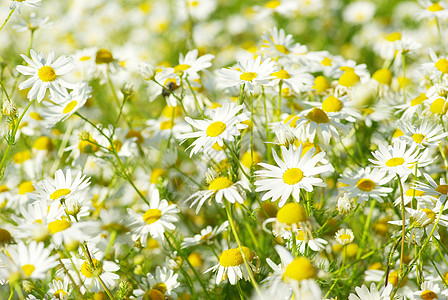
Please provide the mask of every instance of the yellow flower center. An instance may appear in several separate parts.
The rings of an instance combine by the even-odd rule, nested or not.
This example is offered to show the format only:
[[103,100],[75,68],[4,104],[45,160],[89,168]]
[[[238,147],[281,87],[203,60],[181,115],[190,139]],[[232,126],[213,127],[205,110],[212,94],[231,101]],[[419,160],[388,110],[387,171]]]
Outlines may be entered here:
[[284,273],[284,277],[287,278],[299,281],[314,278],[316,275],[316,271],[314,267],[307,258],[303,257],[297,257],[287,266]]
[[55,233],[63,231],[71,227],[71,223],[65,219],[60,219],[62,220],[56,220],[49,223],[47,228],[51,234],[55,234]]
[[322,65],[327,66],[331,66],[332,64],[332,60],[330,58],[326,57],[321,61],[321,63]]
[[142,300],[165,300],[165,296],[159,290],[155,289],[151,289],[151,290],[145,292],[142,298]]
[[412,189],[408,189],[405,194],[409,197],[413,197],[415,192],[415,197],[420,197],[424,195],[424,192],[422,191]]
[[70,102],[65,106],[64,110],[63,108],[63,113],[66,114],[67,114],[73,111],[73,110],[76,106],[79,103],[75,100],[74,100]]
[[390,167],[394,167],[404,164],[405,160],[403,158],[399,157],[396,157],[392,158],[386,161],[386,166]]
[[401,40],[402,36],[401,33],[397,32],[393,32],[386,36],[386,40],[392,42],[396,41]]
[[39,113],[35,112],[32,112],[29,114],[32,119],[39,121],[43,120],[43,118]]
[[421,144],[421,143],[425,137],[425,135],[421,134],[414,134],[413,133],[412,138],[416,143]]
[[26,264],[21,267],[24,273],[27,277],[30,277],[34,271],[35,270],[35,266],[31,264]]
[[383,84],[388,85],[391,83],[392,79],[392,73],[390,70],[386,69],[379,69],[381,70],[377,70],[372,76],[372,78],[378,82]]
[[38,76],[40,79],[41,80],[45,82],[50,82],[54,81],[57,77],[57,76],[54,69],[50,66],[42,66],[38,71]]
[[380,263],[382,262],[374,262],[376,263],[371,263],[373,264],[369,265],[368,269],[371,270],[382,270],[383,268],[382,264]]
[[12,238],[11,234],[7,230],[0,228],[0,244],[7,242],[9,242]]
[[348,234],[343,234],[340,236],[340,240],[341,240],[343,244],[347,244],[350,243],[351,239],[351,236]]
[[323,76],[317,76],[315,79],[313,88],[319,93],[321,93],[330,87],[330,84],[327,79]]
[[289,203],[285,205],[281,208],[279,210],[276,217],[278,221],[278,222],[289,225],[296,224],[301,223],[299,222],[304,222],[307,220],[307,216],[305,210],[303,206],[299,204],[294,202],[295,203]]
[[303,173],[300,169],[296,168],[291,168],[287,170],[286,170],[283,175],[283,180],[286,184],[291,185],[293,185],[299,182],[304,178]]
[[190,68],[191,66],[187,64],[181,64],[177,65],[175,68],[174,66],[174,71],[177,72],[182,72]]
[[83,56],[78,59],[81,61],[87,61],[91,59],[91,57],[89,56]]
[[162,215],[162,212],[158,209],[150,209],[144,213],[143,216],[143,221],[147,223],[149,225],[154,223],[160,219]]
[[440,59],[435,63],[435,67],[440,71],[443,73],[448,73],[448,60],[446,59]]
[[98,145],[97,146],[98,142],[95,140],[90,136],[89,136],[88,140],[81,140],[78,145],[78,148],[82,154],[83,153],[89,154],[97,152],[100,149]]
[[438,298],[437,294],[432,291],[428,290],[426,290],[421,293],[421,299],[427,300],[438,299]]
[[59,290],[57,290],[54,294],[54,296],[58,299],[64,299],[64,298],[67,294],[68,293],[61,289]]
[[136,138],[137,140],[135,141],[139,144],[144,142],[144,139],[140,131],[135,130],[131,129],[132,130],[129,130],[125,137],[128,139],[132,138]]
[[[234,267],[242,265],[244,262],[241,252],[239,248],[233,248],[235,249],[230,249],[226,250],[220,255],[219,260],[220,265],[224,267]],[[242,245],[242,249],[244,253],[246,260],[251,261],[253,261],[252,260],[254,256],[253,252],[248,248]]]
[[424,100],[428,99],[426,95],[427,94],[421,93],[420,95],[415,98],[411,101],[411,106],[415,106],[420,104],[423,103]]
[[52,143],[50,138],[45,136],[44,136],[37,138],[35,142],[33,144],[32,148],[38,150],[46,150],[48,151],[52,149],[53,147],[53,143]]
[[240,75],[240,80],[247,81],[251,81],[257,77],[257,74],[254,72],[245,72]]
[[253,154],[253,162],[252,159],[252,155],[250,151],[248,151],[244,153],[242,157],[241,162],[245,167],[250,168],[251,168],[252,164],[256,164],[255,165],[262,161],[262,158],[260,154],[259,153],[254,151]]
[[81,266],[81,272],[85,277],[90,278],[91,278],[95,276],[95,273],[100,274],[102,273],[102,267],[100,261],[99,261],[96,259],[92,259],[93,267],[91,267],[87,260]]
[[29,193],[35,190],[35,189],[32,182],[30,181],[25,181],[18,185],[19,190],[19,194],[22,195],[26,195],[24,194]]
[[29,150],[25,150],[20,152],[19,152],[14,155],[13,157],[13,161],[18,164],[22,164],[23,163],[31,158],[31,152]]
[[281,1],[277,0],[271,0],[273,1],[268,1],[265,5],[266,9],[267,8],[273,9],[281,5]]
[[283,45],[278,44],[280,45],[275,45],[275,48],[280,52],[284,54],[288,54],[291,52]]
[[444,195],[447,195],[448,193],[448,185],[439,185],[435,190],[440,193]]
[[443,277],[442,275],[444,283],[447,284],[448,284],[448,272],[447,272],[445,273],[444,273]]
[[211,182],[209,186],[209,190],[219,190],[224,189],[230,187],[233,183],[232,181],[225,177],[217,177]]
[[438,2],[436,3],[435,3],[429,6],[428,9],[429,11],[434,12],[440,11],[444,9],[443,8]]
[[333,96],[329,96],[323,101],[322,106],[322,110],[325,112],[339,112],[343,107],[343,103],[337,98]]
[[151,288],[159,291],[163,294],[165,294],[167,290],[167,288],[166,284],[162,283],[159,283],[155,285]]
[[316,123],[329,123],[329,119],[327,115],[322,109],[318,108],[315,108],[309,112],[306,116],[307,119]]
[[292,77],[290,75],[286,70],[282,69],[278,71],[271,74],[271,76],[273,76],[277,78],[278,79],[288,79]]
[[187,6],[194,7],[198,6],[199,2],[197,1],[188,1],[187,4]]
[[217,121],[212,123],[207,127],[206,134],[211,137],[215,137],[219,135],[224,132],[226,128],[226,124],[220,121]]
[[107,64],[113,62],[114,60],[113,56],[111,52],[105,49],[99,49],[96,54],[95,61],[96,64]]
[[6,192],[10,190],[6,185],[0,185],[0,193]]
[[372,181],[372,180],[364,178],[360,178],[362,179],[359,179],[356,185],[357,185],[358,189],[362,190],[363,191],[368,192],[372,191],[375,187],[375,182]]
[[431,224],[432,223],[435,221],[436,217],[436,216],[435,212],[430,209],[424,208],[422,209],[420,210],[423,211],[427,216],[427,218],[431,220]]
[[64,188],[63,189],[59,189],[54,192],[50,195],[50,199],[52,200],[55,200],[59,198],[67,195],[71,193],[72,192],[68,189]]
[[167,130],[173,128],[174,123],[170,120],[168,121],[162,121],[160,124],[160,130]]
[[166,172],[164,169],[160,168],[154,168],[152,172],[150,178],[150,183],[157,184],[159,180]]
[[351,87],[355,85],[360,79],[360,78],[354,71],[348,70],[344,72],[339,79],[339,84],[346,87]]
[[436,114],[444,114],[447,112],[448,108],[444,99],[440,98],[438,98],[432,103],[430,107],[430,111]]
[[[395,270],[389,274],[389,280],[388,278],[389,283],[390,283],[395,287],[397,286],[400,280],[398,276],[398,271]],[[402,280],[402,284],[399,286],[401,287],[405,285],[407,281],[407,277],[406,277]]]

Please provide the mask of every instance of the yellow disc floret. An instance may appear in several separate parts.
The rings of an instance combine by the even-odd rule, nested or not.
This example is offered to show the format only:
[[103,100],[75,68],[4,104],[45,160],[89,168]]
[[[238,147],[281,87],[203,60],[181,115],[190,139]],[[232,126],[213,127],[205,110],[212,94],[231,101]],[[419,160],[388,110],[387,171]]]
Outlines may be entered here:
[[303,206],[297,203],[288,203],[278,210],[276,218],[277,218],[278,222],[289,225],[296,224],[301,223],[299,222],[304,222],[307,220],[307,216],[305,210]]
[[343,107],[343,103],[337,98],[333,96],[329,96],[323,101],[322,106],[322,110],[325,112],[339,112]]
[[162,212],[158,209],[148,209],[143,215],[143,220],[146,224],[150,225],[154,223],[160,219],[162,215]]
[[316,275],[316,271],[314,267],[307,258],[303,257],[296,257],[286,268],[284,273],[284,277],[286,280],[286,278],[295,280],[299,281],[307,279],[311,279],[315,277]]
[[391,167],[395,167],[401,165],[405,163],[405,160],[403,158],[399,157],[395,157],[390,159],[385,162],[386,166]]
[[81,272],[85,277],[90,278],[94,277],[95,275],[95,273],[100,274],[102,273],[102,267],[100,261],[99,261],[96,259],[92,258],[92,262],[93,266],[90,266],[89,262],[87,261],[84,262],[81,266]]
[[329,123],[329,119],[327,115],[322,109],[318,108],[315,108],[309,112],[306,116],[307,119],[316,123]]
[[392,79],[392,72],[389,70],[384,68],[384,69],[377,70],[372,76],[373,79],[382,84],[388,85],[391,83]]
[[257,77],[257,73],[253,72],[245,72],[240,75],[240,80],[247,81],[251,81]]
[[368,192],[372,191],[375,187],[375,182],[374,182],[371,180],[366,178],[362,178],[358,180],[356,186],[357,184],[358,189],[362,190],[363,191]]
[[284,182],[289,185],[293,185],[300,182],[303,178],[303,171],[302,171],[298,168],[290,168],[284,172],[283,177],[282,177]]
[[209,186],[209,190],[219,190],[224,189],[229,187],[234,183],[226,177],[217,177],[211,181]]
[[68,189],[64,188],[63,189],[59,189],[54,192],[51,194],[50,195],[50,199],[53,200],[54,200],[67,195],[71,193],[72,192]]
[[38,71],[38,78],[44,82],[50,82],[54,81],[57,77],[55,70],[50,66],[42,66]]
[[224,132],[226,128],[226,124],[220,121],[217,121],[212,123],[207,127],[206,134],[211,137],[216,137],[223,133]]

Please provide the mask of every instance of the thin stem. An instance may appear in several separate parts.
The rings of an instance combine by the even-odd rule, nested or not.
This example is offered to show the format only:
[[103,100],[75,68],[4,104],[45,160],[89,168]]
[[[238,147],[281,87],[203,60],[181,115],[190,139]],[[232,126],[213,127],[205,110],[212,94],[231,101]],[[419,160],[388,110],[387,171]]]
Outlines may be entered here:
[[2,30],[12,15],[16,8],[12,9],[7,17],[0,28],[0,32]]
[[402,218],[402,228],[401,247],[400,261],[400,265],[399,269],[401,275],[402,273],[403,262],[404,256],[405,234],[405,207],[404,198],[403,189],[400,176],[397,173],[397,178],[400,189],[401,202]]
[[406,64],[405,53],[402,53],[402,57],[403,71],[403,102],[405,105],[406,101],[406,92],[405,94],[406,88],[406,83],[407,85],[406,78]]
[[197,98],[196,94],[191,85],[188,79],[188,77],[186,77],[185,80],[187,83],[189,88],[192,93],[196,103],[197,107],[198,105],[198,109],[199,109],[202,116],[202,117],[206,117],[205,116],[204,112],[201,107],[198,99]]
[[266,101],[266,97],[265,93],[264,86],[262,86],[262,92],[264,111],[265,123],[266,141],[266,155],[269,162],[270,162],[271,158],[271,149],[269,141],[269,134],[268,117]]
[[279,85],[278,101],[277,110],[277,120],[280,121],[281,109],[282,92],[282,90],[283,80],[280,80]]
[[232,232],[234,236],[240,250],[244,263],[249,275],[252,284],[258,294],[260,294],[260,290],[258,285],[254,277],[251,269],[246,258],[237,232],[234,224],[233,217],[232,217],[228,202],[226,200],[225,207],[226,211],[230,226],[231,226]]

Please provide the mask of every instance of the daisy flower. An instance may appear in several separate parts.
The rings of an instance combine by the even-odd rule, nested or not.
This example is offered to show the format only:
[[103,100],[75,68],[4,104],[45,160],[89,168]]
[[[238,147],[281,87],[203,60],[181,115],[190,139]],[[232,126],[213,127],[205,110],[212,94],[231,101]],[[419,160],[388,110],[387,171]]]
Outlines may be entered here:
[[410,143],[416,143],[418,148],[422,149],[426,147],[438,147],[442,138],[448,137],[448,132],[444,132],[444,130],[442,126],[438,124],[433,124],[427,119],[421,120],[421,124],[417,127],[413,125],[409,122],[398,120],[398,126],[404,134],[398,138]]
[[71,294],[71,288],[69,288],[69,280],[65,277],[64,280],[57,279],[53,279],[53,280],[49,285],[49,289],[46,293],[53,299],[57,299],[64,300],[68,299]]
[[351,300],[369,300],[373,299],[378,300],[389,300],[391,292],[392,292],[393,286],[392,284],[388,284],[387,287],[382,290],[378,291],[376,284],[372,281],[370,288],[370,290],[364,285],[355,288],[356,294],[356,295],[352,293],[350,294],[348,299]]
[[142,208],[146,211],[142,214],[136,212],[130,208],[127,209],[128,212],[132,221],[131,226],[132,237],[134,241],[139,239],[143,245],[147,244],[148,235],[157,239],[163,239],[163,235],[166,229],[173,230],[177,227],[172,223],[178,220],[177,214],[179,210],[178,206],[174,204],[169,205],[167,200],[160,200],[159,191],[152,184],[150,187],[150,202],[149,207],[146,203]]
[[[311,228],[309,221],[308,224],[304,226],[293,235],[285,245],[290,249],[296,247],[300,254],[305,255],[307,247],[314,251],[318,252],[323,250],[328,243],[325,239],[319,238],[314,237]],[[294,244],[293,238],[297,239]]]
[[197,138],[189,148],[193,147],[190,154],[190,157],[199,152],[200,148],[212,147],[216,142],[221,148],[224,144],[224,141],[233,141],[235,137],[240,135],[239,131],[248,127],[247,125],[240,123],[249,119],[249,115],[245,112],[238,114],[243,109],[243,105],[236,106],[234,103],[226,102],[220,107],[218,107],[212,111],[212,120],[194,120],[189,117],[185,118],[186,122],[190,124],[199,131],[183,134],[179,137],[184,140],[190,138]]
[[250,91],[253,91],[255,85],[267,85],[272,78],[271,74],[276,70],[275,63],[269,58],[262,61],[260,55],[256,59],[250,58],[246,58],[241,61],[238,61],[238,69],[222,69],[217,71],[218,76],[223,80],[220,83],[224,88],[236,86],[240,86],[241,84],[245,84]]
[[200,234],[197,234],[193,237],[188,237],[184,238],[183,243],[182,241],[181,247],[184,248],[193,246],[205,243],[210,243],[212,239],[213,239],[219,234],[227,230],[229,223],[230,222],[226,221],[218,227],[207,226],[207,227],[201,230]]
[[264,37],[264,42],[261,47],[263,51],[270,55],[274,57],[279,56],[286,56],[290,54],[302,54],[307,52],[307,47],[293,42],[294,40],[292,34],[286,34],[284,29],[278,29],[275,27],[268,33],[264,34],[263,39]]
[[361,203],[368,200],[371,198],[383,203],[382,197],[386,197],[388,193],[392,192],[392,188],[385,187],[383,186],[391,180],[393,176],[387,176],[387,174],[378,170],[367,167],[368,168],[360,169],[355,172],[350,172],[343,175],[339,181],[346,185],[342,187],[341,186],[340,190],[347,193],[350,198],[357,198],[357,203]]
[[448,193],[448,185],[443,177],[440,178],[440,182],[438,185],[429,174],[424,173],[424,176],[429,183],[429,185],[425,183],[417,181],[415,186],[414,188],[419,191],[423,192],[427,196],[432,196],[436,198],[437,198],[439,203],[443,203],[446,201]]
[[17,66],[17,71],[24,75],[31,75],[32,77],[26,80],[19,85],[19,89],[31,88],[27,96],[29,100],[37,99],[38,103],[42,101],[48,89],[55,102],[61,97],[68,97],[67,87],[70,89],[75,87],[74,85],[67,82],[59,76],[69,73],[74,67],[71,58],[64,56],[59,57],[55,62],[54,59],[54,51],[51,51],[46,60],[42,53],[37,54],[32,48],[30,51],[31,59],[23,54],[20,56],[31,66],[25,66],[21,65]]
[[243,181],[239,181],[235,183],[231,180],[224,176],[219,176],[217,172],[210,168],[207,173],[207,177],[206,181],[209,186],[208,190],[199,191],[190,196],[186,201],[193,201],[191,207],[197,205],[196,213],[198,213],[200,209],[205,202],[213,197],[215,197],[216,202],[221,204],[224,197],[228,202],[233,203],[237,202],[241,204],[245,201],[244,200],[241,194],[245,194],[244,190],[249,190],[249,187]]
[[177,288],[180,284],[177,280],[179,274],[174,274],[173,270],[168,269],[164,267],[157,266],[155,276],[149,273],[142,279],[143,284],[146,288],[146,292],[140,289],[135,290],[136,299],[163,299],[167,297],[171,299],[177,299],[177,294],[173,290]]
[[294,202],[282,206],[278,211],[276,217],[267,219],[263,224],[263,229],[267,230],[266,227],[267,224],[272,222],[274,223],[272,232],[276,236],[280,236],[288,238],[292,237],[291,236],[291,232],[297,232],[298,229],[302,227],[304,223],[308,220],[305,209],[301,204]]
[[438,18],[445,19],[448,15],[448,6],[446,2],[445,1],[441,1],[433,2],[429,0],[418,0],[419,4],[422,6],[422,10],[416,13],[417,18],[420,19],[425,19]]
[[[103,260],[103,253],[96,251],[91,251],[91,260],[74,256],[70,258],[61,260],[68,272],[74,280],[77,285],[80,286],[80,291],[84,294],[87,290],[94,293],[98,293],[102,288],[101,284],[98,278],[99,276],[106,286],[110,289],[114,287],[120,276],[112,272],[118,271],[120,267],[114,262]],[[63,273],[66,276],[63,269],[59,269],[59,273],[60,277]]]
[[388,174],[393,176],[398,175],[400,176],[402,180],[406,180],[409,175],[413,172],[415,166],[421,157],[415,143],[410,145],[407,150],[407,142],[398,140],[393,143],[394,144],[387,147],[383,145],[379,145],[379,149],[372,153],[375,159],[370,159],[368,160],[376,166],[380,171],[387,172]]
[[55,174],[55,180],[44,180],[34,186],[37,190],[34,192],[29,194],[30,199],[36,201],[42,199],[50,201],[57,200],[63,197],[66,198],[70,197],[77,193],[78,193],[87,188],[90,184],[90,178],[88,178],[79,171],[73,179],[71,169],[67,169],[66,173],[64,174],[63,170],[57,170]]
[[219,257],[219,263],[204,272],[205,273],[211,271],[216,272],[217,270],[216,285],[228,278],[231,285],[235,285],[240,279],[244,279],[249,282],[250,276],[244,262],[241,250],[244,254],[244,256],[248,263],[251,268],[254,269],[254,265],[251,263],[255,257],[255,253],[247,247],[243,246],[240,248],[234,248],[223,251]]
[[92,90],[90,86],[86,82],[82,82],[74,89],[70,92],[69,96],[56,103],[44,102],[46,109],[42,112],[42,116],[45,120],[47,127],[52,127],[57,123],[65,120],[75,113],[79,108],[83,107],[87,100],[91,95]]
[[440,288],[439,285],[433,282],[426,280],[428,281],[424,281],[421,285],[421,289],[417,291],[414,292],[414,296],[418,299],[439,299],[448,298],[448,290],[446,287]]
[[302,92],[311,90],[314,83],[314,79],[312,75],[307,72],[303,70],[299,69],[294,70],[289,68],[285,68],[272,73],[271,75],[273,78],[270,85],[277,85],[278,87],[280,81],[284,82],[282,88],[288,88],[292,90],[297,93],[301,93]]
[[258,164],[267,170],[258,170],[254,173],[259,177],[270,177],[267,179],[259,179],[255,182],[256,188],[256,192],[267,191],[262,197],[262,201],[268,200],[275,201],[281,197],[278,207],[282,207],[286,202],[288,198],[292,195],[296,201],[300,201],[300,191],[303,189],[308,192],[313,192],[313,186],[325,187],[326,185],[323,180],[313,176],[326,172],[332,172],[333,168],[330,164],[326,164],[319,166],[315,165],[325,157],[325,152],[320,152],[315,155],[316,149],[312,148],[303,155],[302,144],[296,151],[291,144],[289,149],[283,146],[281,148],[283,160],[280,159],[275,151],[273,151],[274,159],[278,166],[262,163]]
[[335,239],[342,245],[346,245],[352,243],[354,239],[353,231],[350,229],[341,229],[337,231],[335,235]]
[[347,193],[345,193],[340,197],[338,198],[337,203],[337,209],[340,214],[349,214],[355,207],[355,201],[349,197]]
[[179,64],[173,68],[174,73],[182,73],[182,77],[190,76],[191,77],[198,77],[198,72],[207,68],[212,65],[211,61],[215,56],[211,54],[206,54],[202,56],[198,57],[198,49],[190,50],[186,55],[180,54],[179,60]]
[[17,245],[6,246],[6,252],[8,255],[0,252],[0,261],[4,266],[0,270],[0,278],[9,279],[12,281],[10,276],[18,276],[21,278],[44,279],[48,270],[56,266],[57,262],[55,256],[51,256],[51,250],[49,247],[45,247],[44,243],[37,243],[34,241],[27,245],[20,240]]
[[19,12],[20,13],[23,5],[31,7],[40,7],[41,3],[41,0],[14,0],[10,5],[10,10],[17,9]]

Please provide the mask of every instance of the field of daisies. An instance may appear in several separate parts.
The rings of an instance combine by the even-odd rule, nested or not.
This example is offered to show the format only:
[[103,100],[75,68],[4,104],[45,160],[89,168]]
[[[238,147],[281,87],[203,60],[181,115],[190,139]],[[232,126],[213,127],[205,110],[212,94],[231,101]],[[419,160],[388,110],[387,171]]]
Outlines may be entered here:
[[9,0],[0,2],[0,299],[185,300],[193,299],[322,300],[448,299],[448,1],[326,0]]

